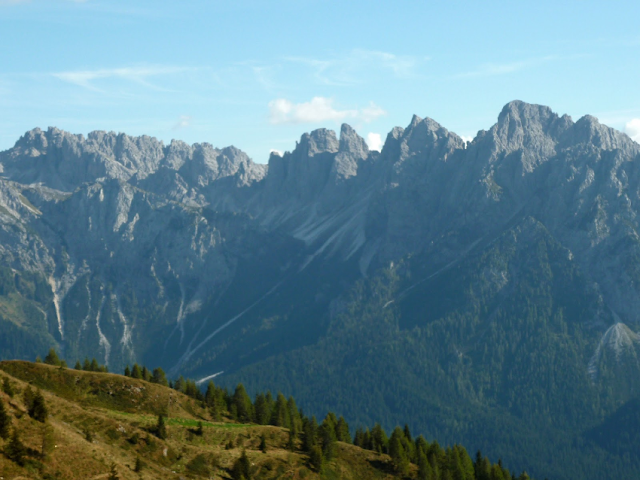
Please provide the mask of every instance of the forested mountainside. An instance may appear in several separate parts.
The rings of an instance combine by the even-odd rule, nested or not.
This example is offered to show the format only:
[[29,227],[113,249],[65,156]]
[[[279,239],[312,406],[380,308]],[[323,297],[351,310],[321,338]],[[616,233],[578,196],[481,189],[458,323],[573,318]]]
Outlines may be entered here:
[[528,473],[514,475],[499,461],[493,464],[479,451],[473,461],[463,446],[441,447],[437,441],[428,442],[421,434],[414,438],[408,427],[396,427],[390,437],[378,423],[370,430],[358,429],[353,438],[346,420],[330,411],[319,424],[315,416],[307,417],[298,408],[293,398],[279,393],[275,399],[270,392],[258,393],[253,402],[241,383],[232,393],[209,382],[205,395],[189,380],[180,379],[169,385],[161,367],[150,371],[136,364],[122,376],[106,373],[106,367],[93,360],[70,371],[52,349],[43,364],[11,361],[0,362],[0,447],[0,474],[5,478],[63,479],[67,480],[147,478],[230,478],[234,480],[277,478],[318,478],[371,479],[414,478],[420,480],[460,479],[467,480],[530,480]]
[[631,477],[640,475],[640,462],[631,433],[616,435],[614,425],[636,415],[639,365],[640,244],[638,217],[640,209],[640,145],[589,116],[574,121],[543,106],[516,101],[505,105],[496,124],[467,143],[431,119],[413,118],[409,126],[391,131],[381,152],[371,151],[352,128],[344,124],[339,135],[323,129],[303,135],[293,151],[270,157],[268,166],[256,164],[234,146],[219,150],[207,144],[162,143],[152,138],[100,132],[77,136],[53,128],[28,132],[8,151],[0,153],[0,358],[31,358],[54,345],[67,360],[95,356],[114,371],[136,362],[162,366],[172,379],[181,374],[200,380],[212,377],[229,388],[242,381],[251,393],[268,388],[293,394],[307,413],[340,412],[356,426],[379,421],[387,429],[407,421],[411,429],[448,444],[459,443],[525,469],[537,478],[603,478],[614,472]]

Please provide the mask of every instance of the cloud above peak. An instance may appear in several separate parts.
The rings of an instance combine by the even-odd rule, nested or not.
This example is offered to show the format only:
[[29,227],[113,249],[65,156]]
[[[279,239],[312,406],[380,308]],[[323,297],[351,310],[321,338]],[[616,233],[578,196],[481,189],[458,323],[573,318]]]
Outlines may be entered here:
[[326,97],[317,96],[312,98],[309,102],[294,103],[287,99],[281,98],[273,100],[268,104],[269,108],[269,119],[271,124],[295,124],[327,122],[325,121],[341,122],[348,119],[361,121],[367,123],[372,121],[381,116],[386,114],[385,110],[371,102],[367,107],[360,109],[339,109],[334,106],[334,99]]
[[635,141],[640,143],[640,118],[635,118],[637,119],[633,119],[626,123],[624,132]]
[[101,90],[93,84],[95,81],[113,78],[126,80],[148,86],[152,86],[146,81],[150,77],[180,73],[189,69],[183,67],[156,65],[147,66],[125,67],[108,69],[78,70],[53,73],[52,75],[60,80],[74,84],[90,90]]

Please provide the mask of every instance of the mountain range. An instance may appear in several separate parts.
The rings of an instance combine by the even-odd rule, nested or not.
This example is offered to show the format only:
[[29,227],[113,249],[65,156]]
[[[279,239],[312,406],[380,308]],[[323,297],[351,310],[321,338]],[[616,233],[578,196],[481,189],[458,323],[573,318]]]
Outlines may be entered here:
[[[239,149],[172,141],[168,146],[153,138],[103,132],[75,135],[53,128],[31,130],[0,156],[0,358],[30,358],[54,345],[69,362],[93,356],[116,371],[136,362],[162,366],[169,374],[230,385],[243,381],[249,391],[278,390],[294,395],[306,412],[336,411],[355,425],[382,421],[387,429],[405,421],[419,434],[469,446],[521,466],[538,478],[611,478],[609,474],[638,476],[640,469],[639,407],[640,355],[640,144],[588,115],[575,121],[546,107],[515,101],[504,106],[495,125],[468,142],[431,119],[414,116],[408,127],[391,130],[380,152],[369,150],[365,141],[347,124],[338,135],[324,128],[303,135],[291,152],[271,154],[267,165],[257,164]],[[623,434],[615,427],[622,417],[628,420]]]

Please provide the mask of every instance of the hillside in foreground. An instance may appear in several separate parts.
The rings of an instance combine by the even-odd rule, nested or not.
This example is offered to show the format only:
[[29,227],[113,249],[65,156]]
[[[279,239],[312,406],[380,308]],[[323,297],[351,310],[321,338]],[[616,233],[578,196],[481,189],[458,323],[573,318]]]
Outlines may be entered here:
[[[45,364],[20,361],[0,361],[0,399],[6,415],[4,422],[0,410],[0,476],[5,479],[63,479],[252,478],[421,478],[512,479],[506,470],[482,457],[474,464],[461,446],[441,450],[436,442],[430,444],[420,437],[415,440],[421,465],[413,465],[405,455],[416,455],[405,436],[394,433],[389,440],[382,431],[383,445],[377,451],[352,445],[348,433],[344,441],[333,441],[329,457],[319,461],[305,451],[308,438],[307,419],[302,416],[302,429],[240,422],[230,419],[240,416],[232,399],[232,409],[218,408],[218,414],[206,401],[193,398],[171,388],[139,379],[115,374],[63,368]],[[317,430],[318,452],[323,455],[325,444],[323,434],[325,422]],[[44,400],[46,414],[39,416],[35,395]],[[16,434],[24,448],[21,457],[17,458],[14,438]],[[163,435],[158,432],[158,418],[166,418]],[[359,430],[357,442],[362,442],[363,431]],[[519,479],[529,479],[524,473]]]

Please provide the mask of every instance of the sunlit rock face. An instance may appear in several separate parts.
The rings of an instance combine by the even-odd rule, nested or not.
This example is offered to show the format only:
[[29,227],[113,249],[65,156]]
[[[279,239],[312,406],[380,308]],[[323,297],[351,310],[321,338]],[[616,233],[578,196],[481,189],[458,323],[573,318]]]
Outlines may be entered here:
[[[598,305],[584,320],[595,333],[591,353],[583,367],[596,379],[599,363],[625,357],[636,350],[640,305],[640,243],[637,214],[640,210],[640,145],[587,115],[576,122],[547,108],[514,100],[503,108],[495,125],[468,143],[430,118],[414,117],[408,127],[391,130],[381,152],[369,151],[365,141],[347,124],[338,133],[323,129],[304,134],[291,151],[270,156],[267,165],[255,163],[239,149],[172,141],[168,146],[151,137],[132,137],[111,132],[91,132],[86,138],[52,128],[27,132],[11,150],[0,153],[0,264],[13,283],[4,289],[5,321],[38,340],[31,345],[57,344],[69,359],[95,356],[116,368],[137,360],[160,364],[174,373],[189,371],[204,375],[246,364],[297,346],[295,338],[278,343],[276,332],[296,328],[309,333],[303,342],[312,343],[324,334],[324,323],[352,283],[404,259],[425,256],[437,271],[483,249],[505,231],[532,219],[566,250],[566,259],[578,268]],[[485,274],[504,290],[518,278],[515,271],[493,269]],[[290,318],[269,323],[270,338],[260,345],[260,327],[266,318]],[[3,356],[33,355],[29,348],[4,346]]]

